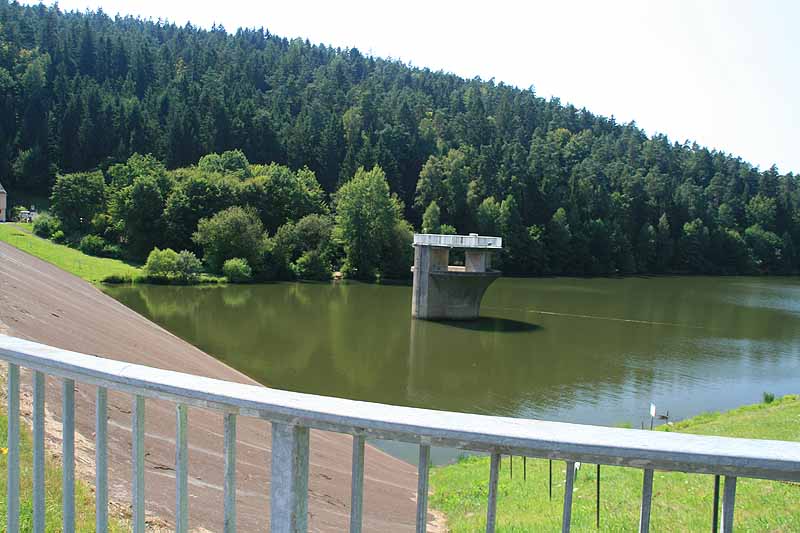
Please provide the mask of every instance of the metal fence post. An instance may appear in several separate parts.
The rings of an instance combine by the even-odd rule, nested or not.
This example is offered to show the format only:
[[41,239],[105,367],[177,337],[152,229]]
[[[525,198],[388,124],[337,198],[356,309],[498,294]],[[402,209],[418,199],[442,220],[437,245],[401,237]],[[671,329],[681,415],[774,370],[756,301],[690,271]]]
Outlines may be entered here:
[[226,413],[224,419],[224,468],[225,472],[224,489],[224,533],[235,533],[236,529],[236,423],[237,419],[235,414],[231,413]]
[[45,529],[45,443],[45,412],[44,408],[45,402],[45,374],[36,370],[33,375],[33,532],[38,533],[43,533]]
[[133,470],[132,475],[133,479],[132,488],[132,512],[133,532],[138,533],[145,533],[146,522],[145,517],[145,481],[144,460],[145,454],[144,447],[145,425],[145,400],[143,396],[137,395],[134,400],[134,406],[132,420],[132,456]]
[[75,432],[75,382],[70,379],[64,379],[62,385],[62,532],[73,533],[75,529],[75,458],[74,454]]
[[271,490],[270,529],[272,533],[295,533],[307,531],[309,451],[309,429],[305,427],[273,422],[272,428]]
[[19,377],[19,365],[9,363],[8,368],[8,430],[7,434],[8,442],[7,512],[7,531],[11,533],[19,532],[19,516],[20,506],[19,494],[20,458],[19,437],[20,429],[19,406],[19,392],[20,388]]
[[96,479],[95,502],[96,506],[95,515],[95,523],[96,531],[106,531],[108,526],[108,475],[107,452],[107,400],[108,396],[107,389],[99,386],[96,393],[96,427],[95,450]]

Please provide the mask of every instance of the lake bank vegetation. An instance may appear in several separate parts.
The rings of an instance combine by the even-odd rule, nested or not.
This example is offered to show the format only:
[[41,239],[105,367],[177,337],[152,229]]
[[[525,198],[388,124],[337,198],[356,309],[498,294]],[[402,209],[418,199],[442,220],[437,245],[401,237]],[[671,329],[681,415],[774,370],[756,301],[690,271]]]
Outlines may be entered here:
[[[423,69],[349,50],[278,37],[263,29],[210,30],[96,12],[61,12],[57,6],[27,6],[1,1],[0,10],[0,173],[13,201],[15,189],[31,196],[67,197],[69,176],[86,184],[84,203],[76,212],[53,205],[64,227],[55,237],[103,254],[145,259],[153,247],[187,250],[206,260],[202,245],[194,238],[199,222],[233,206],[256,211],[267,236],[262,247],[247,259],[253,279],[326,278],[329,269],[341,269],[358,278],[408,276],[404,246],[412,227],[436,231],[503,235],[505,247],[496,265],[511,275],[547,275],[797,273],[800,259],[800,190],[796,176],[773,167],[764,171],[733,155],[643,132],[634,122],[624,124],[525,89]],[[380,193],[381,212],[359,221],[382,224],[373,241],[353,234],[339,212],[352,213],[349,199],[336,200],[342,190],[355,197]],[[386,203],[383,184],[346,187],[357,175],[381,173],[392,201]],[[328,240],[305,242],[305,230]]]
[[121,280],[132,280],[143,275],[140,268],[117,259],[90,256],[78,250],[35,236],[29,224],[21,224],[5,223],[0,225],[0,241],[7,243],[25,252],[50,263],[87,281],[95,283],[111,278]]
[[[564,461],[552,461],[552,499],[549,494],[549,462],[545,459],[531,459],[513,458],[513,467],[506,455],[502,460],[498,491],[497,512],[499,531],[543,531],[559,529],[562,517],[565,467]],[[430,505],[446,514],[449,530],[455,532],[484,530],[485,524],[489,471],[489,457],[469,456],[452,465],[431,469],[430,481],[432,490]],[[800,413],[800,396],[790,395],[770,402],[742,407],[726,413],[708,413],[658,429],[696,434],[800,441],[796,421]],[[659,531],[699,531],[711,527],[714,476],[655,471],[654,478],[651,527]],[[798,486],[791,483],[739,478],[736,495],[736,528],[746,531],[792,531],[800,528],[800,512],[796,506]],[[642,481],[642,470],[624,467],[602,466],[601,470],[600,531],[635,530],[638,523]],[[583,464],[576,475],[572,512],[572,527],[577,530],[596,530],[596,465]]]
[[312,171],[304,168],[296,172],[279,164],[251,165],[239,150],[203,156],[197,165],[170,171],[152,156],[133,155],[127,162],[111,166],[106,174],[101,171],[57,175],[52,191],[50,212],[37,218],[32,229],[38,236],[73,246],[85,254],[143,263],[144,281],[194,283],[220,276],[238,282],[299,279],[330,280],[335,269],[358,279],[406,278],[410,275],[412,228],[402,217],[403,207],[397,196],[391,193],[384,173],[378,166],[368,171],[362,168],[333,195],[330,206]]

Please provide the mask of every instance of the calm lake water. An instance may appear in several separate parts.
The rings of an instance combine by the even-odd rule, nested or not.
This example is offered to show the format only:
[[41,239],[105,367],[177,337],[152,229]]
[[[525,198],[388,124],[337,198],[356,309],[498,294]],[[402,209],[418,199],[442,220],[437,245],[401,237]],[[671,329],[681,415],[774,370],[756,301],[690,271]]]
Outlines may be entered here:
[[[484,295],[480,321],[469,323],[439,323],[411,320],[411,287],[344,283],[318,284],[295,283],[218,287],[121,286],[105,288],[110,295],[194,345],[270,387],[393,404],[487,414],[611,425],[649,423],[649,402],[675,419],[760,401],[765,390],[780,395],[800,391],[800,278],[727,278],[673,277],[611,279],[498,279]],[[415,449],[389,446],[389,451],[410,459],[415,457]],[[454,451],[440,450],[433,457],[438,463],[454,457]]]

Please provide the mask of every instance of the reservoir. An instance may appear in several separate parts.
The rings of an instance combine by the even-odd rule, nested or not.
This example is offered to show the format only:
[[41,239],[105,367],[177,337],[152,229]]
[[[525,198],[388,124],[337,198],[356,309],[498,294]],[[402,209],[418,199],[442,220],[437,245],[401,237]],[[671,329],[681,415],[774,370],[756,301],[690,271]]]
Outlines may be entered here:
[[[411,287],[347,282],[180,287],[147,285],[103,287],[108,294],[180,337],[269,387],[392,404],[486,414],[607,425],[650,426],[649,403],[674,420],[760,401],[764,392],[782,395],[800,390],[800,279],[740,277],[635,277],[627,278],[500,278],[486,292],[478,322],[429,322],[411,319]],[[433,457],[437,463],[452,459],[455,452],[440,449]],[[417,450],[388,449],[410,460]]]

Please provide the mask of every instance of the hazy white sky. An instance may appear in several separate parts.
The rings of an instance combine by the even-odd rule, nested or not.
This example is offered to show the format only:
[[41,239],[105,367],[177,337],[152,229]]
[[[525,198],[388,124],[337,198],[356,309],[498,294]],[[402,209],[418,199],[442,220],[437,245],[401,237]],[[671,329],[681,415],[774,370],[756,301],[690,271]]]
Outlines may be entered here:
[[800,171],[800,2],[793,0],[635,0],[482,1],[312,1],[308,0],[195,2],[179,0],[63,0],[58,3],[62,10],[103,8],[108,15],[129,14],[207,27],[217,22],[231,32],[240,27],[264,27],[274,34],[344,47],[355,47],[378,56],[397,58],[417,66],[453,72],[464,77],[491,78],[524,88],[534,86],[539,96],[552,96],[624,122],[634,120],[649,133],[665,133],[673,140],[690,140],[740,156],[764,169],[776,163],[781,171]]

